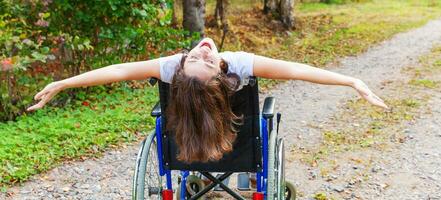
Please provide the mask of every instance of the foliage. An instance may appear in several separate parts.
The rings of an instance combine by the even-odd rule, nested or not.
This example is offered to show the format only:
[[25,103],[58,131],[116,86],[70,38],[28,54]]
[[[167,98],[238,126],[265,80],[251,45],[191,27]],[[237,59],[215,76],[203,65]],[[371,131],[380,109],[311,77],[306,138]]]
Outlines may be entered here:
[[5,0],[1,2],[0,27],[0,73],[0,120],[11,120],[18,114],[22,114],[25,107],[29,105],[35,92],[49,82],[76,75],[84,71],[116,63],[150,58],[164,52],[187,46],[189,45],[189,40],[184,39],[184,32],[170,27],[172,14],[171,1],[161,0],[153,1],[131,0],[88,1],[16,0]]

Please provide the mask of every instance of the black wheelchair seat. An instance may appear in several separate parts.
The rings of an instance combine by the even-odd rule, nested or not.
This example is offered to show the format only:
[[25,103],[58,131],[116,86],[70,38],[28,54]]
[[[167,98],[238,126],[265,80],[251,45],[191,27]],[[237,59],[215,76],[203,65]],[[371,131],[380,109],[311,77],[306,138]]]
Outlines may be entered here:
[[256,172],[262,168],[262,155],[260,132],[259,101],[257,79],[252,77],[249,84],[245,86],[230,97],[232,111],[238,116],[243,116],[243,124],[239,126],[239,131],[233,146],[233,151],[224,155],[223,158],[216,162],[209,162],[205,163],[197,162],[189,164],[183,163],[176,159],[177,154],[179,150],[176,144],[173,136],[173,132],[166,131],[165,125],[168,117],[160,112],[166,110],[168,103],[170,90],[169,89],[169,84],[159,81],[160,105],[155,107],[151,114],[155,116],[161,115],[162,142],[163,154],[163,164],[164,169],[173,170],[188,170],[204,172]]

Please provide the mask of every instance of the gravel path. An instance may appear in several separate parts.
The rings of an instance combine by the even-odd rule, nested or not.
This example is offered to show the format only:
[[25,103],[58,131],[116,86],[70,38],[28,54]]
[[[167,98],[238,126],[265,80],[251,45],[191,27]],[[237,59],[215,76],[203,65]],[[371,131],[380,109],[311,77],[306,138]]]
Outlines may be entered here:
[[[345,88],[312,84],[295,81],[291,81],[277,86],[270,94],[277,97],[278,103],[277,110],[283,111],[281,133],[285,133],[288,144],[294,149],[304,149],[308,150],[316,148],[322,140],[322,133],[319,126],[333,120],[339,120],[335,116],[341,108],[342,104],[350,99],[356,99],[357,94],[349,88]],[[345,58],[340,61],[340,65],[330,70],[362,79],[380,96],[384,95],[382,90],[384,82],[397,82],[403,79],[401,72],[405,67],[417,64],[419,56],[429,53],[432,46],[441,42],[441,20],[434,20],[422,27],[405,33],[397,34],[391,39],[371,48],[366,52],[358,56]],[[287,179],[293,180],[303,197],[299,199],[309,199],[319,192],[324,191],[342,191],[344,186],[339,183],[330,183],[323,178],[319,177],[320,169],[304,164],[297,159],[287,164]],[[396,198],[394,193],[387,193],[390,195],[382,194],[382,198],[363,195],[361,199],[415,199],[408,196],[404,198]],[[353,169],[349,164],[342,163],[342,174],[354,174],[357,169]],[[376,152],[364,152],[360,157],[366,156],[375,157]],[[394,152],[388,152],[384,157],[403,153],[399,149]],[[420,153],[433,147],[429,146],[421,146]],[[391,165],[401,162],[400,157],[394,157],[396,162],[391,162]],[[420,190],[419,194],[428,194],[428,191]],[[410,146],[407,151],[416,150]],[[439,166],[431,169],[434,170],[439,169]],[[353,196],[355,200],[361,196]],[[414,125],[415,130],[420,128]],[[441,158],[438,157],[438,162],[441,162]],[[369,193],[367,190],[360,193]],[[401,192],[406,191],[401,187]],[[400,193],[404,196],[408,193]],[[402,167],[398,164],[397,168]]]
[[131,193],[131,182],[138,145],[136,144],[117,150],[113,150],[105,153],[102,158],[86,160],[87,161],[69,163],[49,171],[48,173],[33,177],[32,179],[20,187],[15,187],[10,190],[13,194],[9,199],[75,199],[130,199]]
[[410,138],[401,145],[390,152],[384,152],[377,155],[377,163],[375,167],[376,170],[372,173],[369,180],[354,189],[354,194],[368,199],[441,199],[441,149],[439,144],[441,144],[441,92],[437,92],[429,103],[432,113],[424,116],[414,124],[408,124],[406,131]]
[[[41,175],[36,176],[21,186],[8,189],[8,194],[0,193],[0,199],[129,199],[132,173],[138,145],[134,144],[118,150],[109,151],[101,158],[65,164]],[[373,191],[368,182],[361,184],[355,190],[357,195],[349,198],[376,199],[440,199],[436,192],[440,190],[441,174],[441,151],[437,144],[441,139],[438,128],[441,122],[440,99],[432,102],[434,108],[438,106],[434,115],[438,116],[429,122],[418,123],[410,128],[412,132],[425,134],[418,134],[418,139],[378,156],[380,160],[385,160],[383,168],[388,168],[390,176],[385,176],[380,173],[371,180],[378,180],[378,187],[387,189]],[[309,124],[320,124],[335,119],[331,118],[340,110],[340,106],[348,100],[356,98],[355,92],[348,88],[318,85],[296,81],[288,81],[278,86],[261,97],[271,95],[277,97],[277,110],[283,111],[281,131],[286,138],[289,148],[312,149],[318,145],[322,138],[320,130]],[[349,57],[341,60],[339,66],[329,68],[334,71],[357,77],[363,80],[376,92],[382,95],[381,82],[399,80],[401,68],[416,63],[419,56],[428,53],[434,43],[441,42],[441,20],[434,20],[422,27],[405,33],[398,34],[391,39],[371,48],[367,52],[355,57]],[[312,168],[296,160],[287,163],[287,179],[293,179],[302,195],[301,199],[310,199],[314,193],[326,187],[340,190],[336,185],[325,185],[326,181],[318,179],[310,179],[317,169]],[[425,168],[416,167],[420,163],[424,163]],[[416,191],[416,193],[406,192],[402,191]],[[416,158],[406,160],[410,157]]]

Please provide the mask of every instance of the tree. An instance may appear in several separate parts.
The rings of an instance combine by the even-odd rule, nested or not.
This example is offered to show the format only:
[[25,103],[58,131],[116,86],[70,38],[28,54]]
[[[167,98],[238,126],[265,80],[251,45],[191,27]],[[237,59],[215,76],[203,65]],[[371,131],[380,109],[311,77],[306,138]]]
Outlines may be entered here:
[[221,26],[227,24],[228,24],[226,17],[227,15],[229,4],[228,0],[218,0],[216,1],[215,14],[215,19],[218,26],[221,25]]
[[294,0],[280,0],[280,19],[285,26],[285,27],[290,29],[294,27],[294,21],[293,10]]
[[204,19],[205,13],[205,0],[183,0],[183,26],[185,30],[189,31],[191,36],[194,33],[199,33],[202,37],[204,34],[204,29],[205,23]]
[[290,29],[294,27],[294,18],[293,14],[294,0],[264,0],[264,5],[263,12],[266,14],[274,14],[283,24],[286,28]]
[[229,26],[227,18],[226,18],[228,14],[229,4],[228,0],[217,0],[216,3],[215,14],[215,18],[216,24],[219,28],[219,26],[222,28],[223,32],[222,40],[220,46],[220,50],[222,49],[225,38],[226,35],[229,30]]

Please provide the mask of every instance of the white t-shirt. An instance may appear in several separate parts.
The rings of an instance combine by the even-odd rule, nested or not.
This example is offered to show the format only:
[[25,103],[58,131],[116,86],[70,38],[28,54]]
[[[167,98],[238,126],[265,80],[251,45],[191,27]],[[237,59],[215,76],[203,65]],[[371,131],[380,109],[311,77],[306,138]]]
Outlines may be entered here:
[[[226,51],[219,54],[222,58],[228,65],[228,73],[235,73],[240,77],[241,81],[241,85],[239,89],[244,85],[248,84],[249,78],[251,76],[253,76],[253,72],[254,54],[241,51],[235,52]],[[180,64],[183,54],[179,53],[171,56],[163,57],[159,58],[160,70],[160,76],[161,81],[171,83],[174,74]]]

